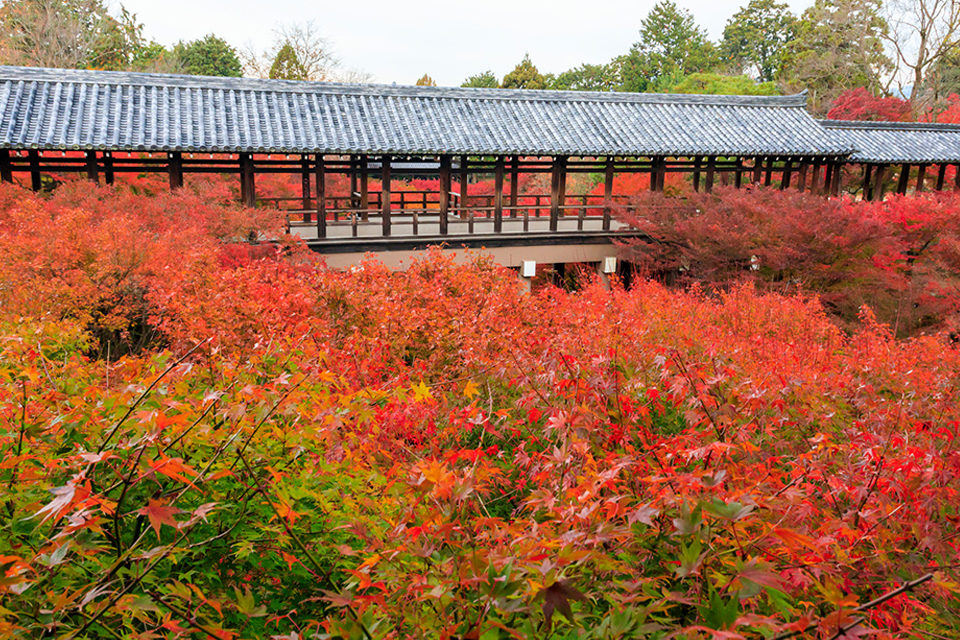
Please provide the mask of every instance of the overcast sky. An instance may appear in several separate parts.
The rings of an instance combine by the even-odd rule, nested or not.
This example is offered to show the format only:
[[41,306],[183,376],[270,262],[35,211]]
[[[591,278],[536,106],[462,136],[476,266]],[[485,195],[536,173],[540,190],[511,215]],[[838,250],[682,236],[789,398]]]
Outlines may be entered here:
[[[490,69],[502,78],[528,52],[540,71],[557,73],[585,62],[602,63],[626,51],[638,38],[639,25],[656,0],[481,0],[467,3],[459,0],[320,0],[315,2],[291,0],[122,0],[122,4],[137,15],[148,36],[166,45],[215,33],[238,48],[251,43],[259,49],[269,46],[277,25],[313,20],[344,67],[370,73],[377,82],[411,84],[427,72],[442,86],[458,86],[466,77]],[[748,0],[677,0],[677,5],[689,9],[714,40],[719,39],[726,21]],[[813,0],[787,0],[796,14],[813,4]]]

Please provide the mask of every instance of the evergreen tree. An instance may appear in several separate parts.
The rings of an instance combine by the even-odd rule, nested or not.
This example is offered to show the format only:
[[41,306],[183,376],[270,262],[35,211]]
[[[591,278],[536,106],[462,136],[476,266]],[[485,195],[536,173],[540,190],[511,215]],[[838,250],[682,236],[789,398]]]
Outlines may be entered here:
[[546,89],[546,78],[541,74],[537,68],[532,62],[529,55],[525,55],[522,61],[509,73],[504,78],[501,84],[502,88],[531,89]]
[[495,88],[499,87],[499,82],[496,76],[493,72],[489,70],[469,77],[461,84],[461,87],[480,88]]
[[750,0],[750,2],[732,17],[726,25],[720,47],[721,59],[738,72],[752,74],[762,82],[775,80],[781,68],[786,47],[796,36],[798,18],[788,11],[788,5],[771,0]]
[[211,34],[202,39],[187,43],[181,42],[174,46],[174,53],[180,66],[184,73],[195,75],[238,77],[242,76],[242,66],[235,49],[222,39]]
[[269,72],[269,78],[274,79],[297,80],[307,80],[307,73],[290,43],[286,42],[279,49],[274,59]]
[[784,60],[783,78],[792,89],[806,89],[810,91],[810,106],[816,113],[823,113],[838,95],[849,89],[864,87],[875,95],[881,93],[882,79],[893,67],[884,50],[883,39],[887,26],[879,13],[881,0],[816,0],[815,4],[804,12],[798,24],[797,37],[789,45]]
[[718,59],[715,48],[708,38],[705,30],[698,26],[689,12],[685,10],[681,11],[672,0],[661,0],[641,23],[640,38],[627,55],[617,60],[620,78],[620,89],[627,91],[665,90],[688,74],[712,70],[718,65]]

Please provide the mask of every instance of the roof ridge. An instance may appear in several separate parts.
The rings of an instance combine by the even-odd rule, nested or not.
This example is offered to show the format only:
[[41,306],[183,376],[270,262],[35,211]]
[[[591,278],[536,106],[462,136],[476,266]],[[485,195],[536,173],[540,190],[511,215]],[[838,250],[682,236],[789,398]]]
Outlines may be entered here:
[[960,124],[953,123],[919,122],[877,121],[837,120],[822,119],[817,121],[826,128],[839,129],[895,130],[912,131],[960,131]]
[[420,98],[539,102],[607,102],[657,104],[689,104],[799,108],[806,106],[806,92],[785,96],[766,96],[638,93],[618,92],[467,88],[463,87],[421,87],[404,85],[362,84],[205,76],[114,71],[4,66],[0,65],[0,81],[47,81],[86,84],[104,84],[138,86],[162,86],[219,90],[264,91],[287,93],[321,93],[335,95],[364,95]]

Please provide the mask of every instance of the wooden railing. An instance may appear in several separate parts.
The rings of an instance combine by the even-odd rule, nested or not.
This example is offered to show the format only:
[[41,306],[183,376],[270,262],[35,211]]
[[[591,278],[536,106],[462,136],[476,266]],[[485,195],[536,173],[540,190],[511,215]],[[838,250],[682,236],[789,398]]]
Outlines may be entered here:
[[[367,196],[366,208],[362,206],[360,194],[327,196],[324,200],[327,226],[338,227],[349,227],[351,236],[358,237],[360,226],[367,224],[379,224],[382,220],[382,192],[369,192]],[[421,224],[438,223],[440,215],[440,193],[433,191],[410,191],[390,192],[390,218],[392,225],[409,226],[413,235],[421,235]],[[588,220],[595,221],[590,226],[596,230],[609,230],[611,226],[611,208],[629,200],[629,196],[612,196],[608,202],[599,194],[567,194],[562,204],[557,206],[557,221],[577,219],[576,229],[583,231]],[[447,217],[450,222],[466,222],[466,233],[474,234],[478,222],[496,222],[496,197],[491,194],[471,194],[462,203],[460,193],[450,192]],[[520,230],[513,225],[515,231],[530,232],[532,221],[550,218],[552,211],[552,199],[550,194],[525,194],[517,195],[515,205],[508,204],[509,196],[501,207],[501,215],[496,233],[502,232],[503,222],[521,222]],[[258,206],[277,207],[287,213],[288,223],[293,227],[316,223],[316,202],[314,198],[290,197],[262,197],[257,200]]]

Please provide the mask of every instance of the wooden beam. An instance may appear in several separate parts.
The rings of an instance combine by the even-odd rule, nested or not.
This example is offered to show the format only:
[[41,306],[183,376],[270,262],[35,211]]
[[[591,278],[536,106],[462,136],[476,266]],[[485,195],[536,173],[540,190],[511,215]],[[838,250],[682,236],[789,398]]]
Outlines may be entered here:
[[519,183],[519,155],[514,155],[512,159],[512,166],[510,178],[510,218],[516,218],[518,214],[517,207],[518,207]]
[[325,166],[324,158],[323,154],[316,154],[315,159],[315,174],[316,224],[318,238],[322,238],[326,237],[327,228],[326,201]]
[[611,207],[613,191],[614,169],[613,159],[610,157],[606,158],[604,181],[604,200],[602,228],[606,231],[611,228],[611,219],[612,207]]
[[451,157],[448,155],[441,155],[440,160],[439,179],[440,183],[439,206],[439,230],[441,235],[448,235],[448,230],[449,206],[451,187]]
[[0,181],[9,183],[13,181],[10,149],[0,149]]
[[553,159],[551,179],[551,197],[550,218],[549,227],[550,231],[557,231],[560,214],[560,209],[562,198],[563,182],[562,178],[564,173],[565,157],[561,156],[557,156]]
[[171,191],[178,189],[183,187],[183,179],[182,156],[181,152],[176,151],[168,153],[168,169],[169,187]]
[[945,182],[947,165],[943,163],[939,163],[938,172],[936,184],[936,190],[939,191],[943,190],[944,182]]
[[86,173],[87,179],[95,183],[99,183],[99,174],[96,151],[89,150],[85,152],[86,168]]
[[301,154],[301,188],[302,208],[304,211],[304,222],[309,222],[310,214],[309,214],[311,194],[309,160],[307,154]]
[[504,160],[503,156],[498,156],[495,165],[495,172],[494,187],[495,191],[494,198],[494,233],[502,233],[503,205],[504,169]]
[[702,156],[697,156],[694,161],[693,178],[693,187],[695,193],[700,191],[702,160]]
[[32,190],[36,191],[40,191],[42,187],[42,183],[39,164],[39,151],[35,149],[30,149],[28,152],[29,168],[30,166],[31,186]]
[[903,163],[900,169],[900,173],[896,192],[901,195],[906,194],[909,185],[910,169],[910,163]]
[[391,234],[391,209],[392,205],[391,200],[391,160],[390,156],[382,156],[381,190],[382,235],[388,238]]
[[920,193],[924,191],[925,183],[925,177],[927,165],[925,164],[920,164],[918,167],[918,174],[916,186],[916,192]]
[[707,159],[707,167],[705,185],[705,192],[711,192],[713,188],[716,168],[716,156],[709,156]]

